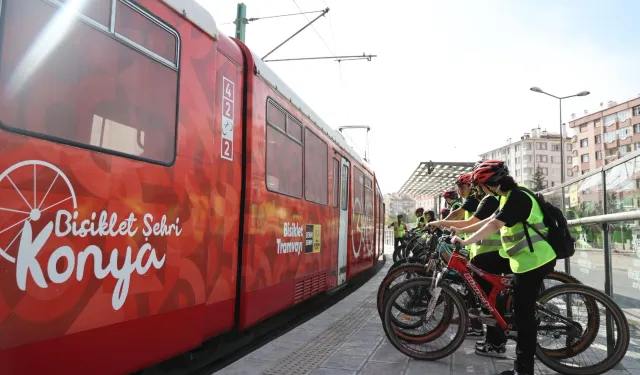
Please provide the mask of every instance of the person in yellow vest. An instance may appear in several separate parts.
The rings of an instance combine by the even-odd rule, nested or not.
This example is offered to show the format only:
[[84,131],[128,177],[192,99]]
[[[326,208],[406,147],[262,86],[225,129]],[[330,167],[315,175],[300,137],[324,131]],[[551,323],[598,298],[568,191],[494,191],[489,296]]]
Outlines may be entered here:
[[424,215],[424,208],[420,207],[415,211],[416,219],[416,228],[420,230],[424,228],[426,224],[426,219]]
[[500,196],[499,209],[495,214],[471,226],[459,229],[458,233],[474,233],[466,239],[454,237],[453,242],[465,246],[482,241],[499,231],[502,245],[499,251],[500,256],[509,260],[510,268],[514,275],[513,299],[514,305],[514,318],[518,336],[514,369],[503,372],[499,375],[534,375],[534,357],[537,341],[536,302],[543,280],[549,272],[553,271],[556,263],[556,255],[553,249],[533,228],[544,234],[549,231],[544,222],[544,215],[535,198],[519,188],[502,161],[485,161],[473,171],[472,179],[484,188],[488,194]]
[[404,238],[407,227],[403,220],[403,214],[399,214],[397,217],[397,221],[392,222],[388,227],[389,228],[393,227],[394,231],[394,257],[398,256],[404,245]]
[[[501,257],[498,252],[502,246],[499,233],[496,233],[479,243],[469,245],[471,263],[480,269],[493,274],[511,273],[508,260]],[[431,225],[449,227],[454,229],[463,228],[477,223],[494,214],[499,206],[498,199],[492,194],[486,194],[479,204],[475,196],[471,196],[475,202],[467,200],[463,206],[465,210],[465,220],[447,220],[431,223]],[[502,358],[506,357],[506,341],[501,331],[488,326],[486,340],[476,341],[476,353],[480,355]],[[478,309],[473,308],[468,311],[471,319],[467,337],[484,337],[483,328]],[[473,183],[471,173],[458,177],[457,182],[463,196],[468,195]],[[487,295],[491,292],[491,284],[476,276],[477,281]],[[477,167],[482,164],[476,164]]]

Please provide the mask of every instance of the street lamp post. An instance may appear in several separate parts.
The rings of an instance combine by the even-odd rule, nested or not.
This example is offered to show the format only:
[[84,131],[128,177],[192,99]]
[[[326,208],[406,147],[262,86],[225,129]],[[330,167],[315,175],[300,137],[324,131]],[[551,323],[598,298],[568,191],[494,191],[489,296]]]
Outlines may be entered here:
[[564,139],[562,117],[562,100],[573,97],[582,96],[586,96],[591,93],[588,91],[582,91],[577,94],[561,97],[556,96],[552,94],[545,92],[538,87],[533,87],[529,89],[535,92],[544,94],[550,96],[559,100],[560,120],[559,118],[560,128],[560,141],[561,163],[561,184],[564,183],[565,175],[565,169],[564,146]]
[[[559,122],[560,124],[560,140],[561,162],[561,184],[564,183],[565,170],[564,143],[564,138],[562,122],[562,100],[565,99],[578,96],[586,96],[591,93],[588,91],[582,91],[577,94],[572,95],[563,97],[559,97],[548,93],[543,91],[538,87],[533,87],[529,90],[539,93],[545,94],[559,100],[560,116]],[[563,213],[566,209],[565,202],[564,186],[561,191],[561,201]],[[571,266],[570,259],[566,259],[564,263],[565,263],[565,272],[571,274]],[[568,313],[571,313],[570,309]]]

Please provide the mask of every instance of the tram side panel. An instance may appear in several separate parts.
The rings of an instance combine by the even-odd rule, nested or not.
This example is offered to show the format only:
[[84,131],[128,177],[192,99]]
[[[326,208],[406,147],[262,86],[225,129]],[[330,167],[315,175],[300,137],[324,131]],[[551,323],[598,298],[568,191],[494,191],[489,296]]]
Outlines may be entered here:
[[268,85],[262,78],[252,74],[249,85],[252,105],[247,134],[248,153],[246,210],[242,256],[242,271],[240,329],[249,326],[327,289],[332,277],[332,252],[337,251],[337,230],[331,227],[337,213],[331,204],[329,170],[331,163],[330,142],[293,106]]
[[243,57],[240,48],[229,38],[223,37],[211,51],[215,54],[214,65],[201,72],[201,79],[206,79],[208,89],[205,94],[212,108],[212,119],[202,123],[210,124],[213,119],[213,137],[206,139],[212,150],[212,164],[209,173],[213,183],[210,187],[209,240],[205,242],[207,246],[207,270],[205,283],[206,289],[205,336],[210,336],[231,329],[234,323],[238,258],[238,241],[239,237],[242,169],[243,92],[244,88],[243,69]]
[[[231,208],[239,203],[239,169],[241,141],[235,134],[232,165],[221,159],[222,105],[216,91],[222,90],[220,74],[238,79],[237,70],[217,58],[216,42],[159,1],[140,0],[141,7],[118,1],[115,23],[119,38],[109,35],[110,7],[91,6],[81,17],[67,21],[65,34],[50,28],[58,6],[41,0],[2,0],[2,47],[0,113],[0,208],[0,261],[5,272],[0,273],[0,365],[3,375],[49,372],[53,368],[68,375],[127,373],[197,346],[205,336],[230,328],[234,295],[238,213]],[[241,111],[238,105],[233,118],[239,119]],[[39,40],[47,40],[47,46],[39,46]],[[240,103],[239,89],[233,98]],[[72,352],[83,354],[69,359]],[[224,222],[212,217],[224,216]]]
[[351,184],[351,219],[349,231],[349,237],[348,268],[347,277],[351,278],[372,266],[374,257],[374,218],[373,209],[374,205],[373,196],[373,175],[365,168],[357,163],[352,163]]

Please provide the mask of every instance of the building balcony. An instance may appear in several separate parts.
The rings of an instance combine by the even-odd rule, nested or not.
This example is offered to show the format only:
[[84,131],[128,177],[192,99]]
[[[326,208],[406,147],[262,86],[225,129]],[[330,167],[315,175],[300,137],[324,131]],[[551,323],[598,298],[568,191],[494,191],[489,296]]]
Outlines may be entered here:
[[620,139],[618,140],[619,146],[630,145],[632,142],[632,136],[630,136],[624,139]]
[[619,140],[615,139],[617,140],[611,141],[613,142],[604,143],[604,149],[607,150],[615,149],[615,148],[619,147]]
[[632,125],[631,118],[630,118],[626,120],[621,122],[618,122],[618,129],[630,126]]
[[616,130],[620,127],[618,127],[618,123],[617,121],[607,126],[603,126],[604,129],[603,132],[615,131]]

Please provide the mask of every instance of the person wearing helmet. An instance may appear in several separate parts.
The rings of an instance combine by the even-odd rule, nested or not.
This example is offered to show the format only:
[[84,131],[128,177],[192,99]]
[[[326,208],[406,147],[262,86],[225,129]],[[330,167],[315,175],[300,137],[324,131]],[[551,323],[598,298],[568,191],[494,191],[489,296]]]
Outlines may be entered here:
[[458,220],[464,218],[464,211],[462,208],[462,204],[459,197],[457,192],[454,190],[448,190],[443,193],[443,196],[450,211],[446,218],[452,220]]
[[424,208],[420,207],[415,211],[416,219],[416,228],[420,230],[424,228],[425,227],[426,219],[424,216]]
[[397,217],[397,221],[392,222],[388,227],[389,228],[393,227],[394,231],[394,259],[398,256],[404,245],[404,237],[407,230],[407,226],[403,221],[403,215],[398,213]]
[[544,235],[548,230],[544,223],[544,215],[534,196],[521,189],[510,175],[503,161],[491,161],[482,162],[473,172],[472,179],[483,188],[487,194],[500,196],[498,212],[472,226],[458,229],[458,233],[474,233],[466,239],[454,237],[453,242],[465,246],[482,241],[499,231],[502,245],[498,255],[509,260],[510,268],[514,275],[513,299],[514,303],[514,320],[518,336],[514,369],[502,372],[501,375],[534,375],[534,358],[537,342],[536,301],[544,277],[555,268],[556,255],[553,249],[536,230]]
[[[453,229],[462,228],[476,223],[492,215],[497,210],[499,203],[494,196],[486,195],[480,203],[472,192],[472,174],[468,173],[460,176],[457,180],[458,189],[463,197],[467,198],[462,207],[464,211],[464,220],[446,220],[430,223],[436,227],[449,227]],[[510,273],[508,261],[498,255],[498,251],[501,247],[500,234],[496,234],[491,238],[486,239],[483,243],[469,245],[471,263],[480,269],[490,273]],[[488,326],[487,331],[487,340],[477,341],[476,353],[479,355],[506,358],[506,342],[501,338],[505,335],[501,335]],[[479,310],[474,308],[469,310],[470,323],[466,337],[484,337],[483,326],[480,317],[486,319],[490,318],[480,314]],[[480,278],[475,279],[488,295],[491,290],[491,284]],[[475,305],[475,301],[469,301],[471,305]]]

